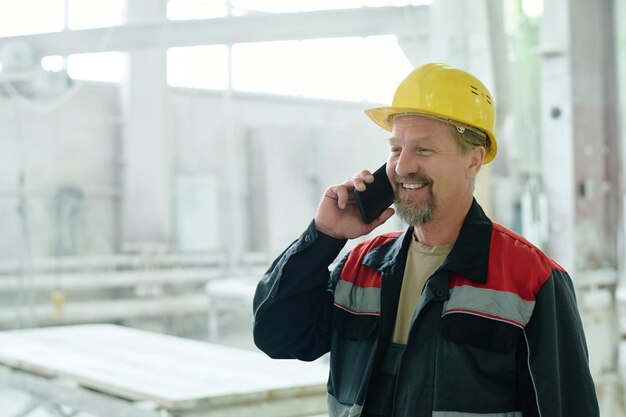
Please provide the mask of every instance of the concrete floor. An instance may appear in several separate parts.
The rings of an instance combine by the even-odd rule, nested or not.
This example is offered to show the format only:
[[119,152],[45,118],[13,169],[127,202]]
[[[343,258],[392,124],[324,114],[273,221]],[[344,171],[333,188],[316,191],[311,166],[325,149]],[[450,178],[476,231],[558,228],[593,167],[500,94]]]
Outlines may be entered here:
[[[252,338],[252,325],[251,308],[239,306],[237,310],[220,311],[219,339],[215,342],[223,345],[245,349],[256,350]],[[48,405],[40,405],[27,414],[17,414],[22,412],[32,404],[32,398],[27,394],[9,389],[0,389],[0,417],[60,417],[65,415],[57,413]],[[205,318],[187,318],[184,323],[162,322],[137,322],[131,323],[133,327],[159,332],[173,334],[199,340],[207,340],[207,322]],[[622,341],[620,345],[620,373],[626,387],[626,341]],[[65,416],[80,417],[97,417],[87,413],[71,414],[67,409]],[[606,417],[618,417],[616,416],[602,416]]]
[[[237,310],[220,310],[219,329],[219,339],[215,342],[223,345],[251,350],[257,350],[252,340],[252,306],[238,306]],[[132,327],[163,333],[172,334],[193,339],[207,341],[207,321],[205,317],[193,317],[180,321],[165,320],[159,321],[135,321],[127,323]],[[64,417],[63,414],[59,414],[52,410],[50,405],[40,405],[27,414],[19,414],[31,405],[33,399],[27,394],[13,389],[0,389],[0,417]],[[78,417],[97,417],[87,413],[70,414],[70,410],[65,410],[67,416]]]
[[[253,342],[252,333],[252,305],[239,305],[234,309],[220,309],[219,326],[219,339],[211,342],[233,347],[258,351]],[[205,317],[188,318],[181,322],[163,321],[136,321],[128,323],[133,327],[162,333],[166,333],[198,340],[207,341],[208,325]],[[8,389],[0,389],[0,417],[66,417],[62,414],[58,414],[48,406],[41,405],[24,415],[19,414],[32,403],[32,398],[27,394],[19,391]],[[79,417],[116,417],[114,416],[95,416],[91,414],[82,412],[71,415],[70,410],[66,410],[66,416]],[[317,417],[328,417],[326,416],[313,416]]]

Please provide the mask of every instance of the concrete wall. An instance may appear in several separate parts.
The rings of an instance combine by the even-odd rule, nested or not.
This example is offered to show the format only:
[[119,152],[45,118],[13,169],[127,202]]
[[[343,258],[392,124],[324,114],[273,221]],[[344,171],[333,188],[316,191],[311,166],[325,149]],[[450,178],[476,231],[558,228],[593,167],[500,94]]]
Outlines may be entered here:
[[[360,169],[376,167],[386,159],[386,132],[369,122],[362,112],[368,105],[296,98],[279,99],[261,95],[237,95],[226,106],[223,94],[176,89],[171,92],[170,114],[161,123],[172,143],[173,176],[170,180],[173,190],[173,232],[168,250],[199,251],[210,250],[275,252],[299,234],[312,218],[318,200],[326,185],[342,181]],[[120,172],[134,161],[120,158],[124,118],[120,116],[119,89],[110,85],[87,84],[61,107],[48,112],[40,112],[7,98],[0,100],[0,207],[0,258],[18,258],[31,252],[33,257],[111,253],[119,250]],[[138,211],[126,214],[140,222],[144,214]],[[24,199],[20,198],[22,177]],[[234,144],[235,154],[227,149]]]
[[[214,222],[220,237],[212,241],[213,248],[238,247],[241,251],[266,252],[272,257],[299,235],[312,219],[321,196],[328,185],[340,182],[362,169],[375,169],[387,159],[386,132],[369,121],[362,111],[371,105],[364,103],[350,103],[294,98],[274,98],[264,95],[238,94],[229,99],[219,95],[193,90],[177,90],[172,94],[173,110],[172,133],[175,139],[175,171],[177,177],[209,178],[218,183],[215,203],[218,207],[210,210],[221,217]],[[401,225],[396,221],[387,228],[395,229]],[[215,235],[215,229],[205,231]],[[187,239],[178,235],[178,241]],[[233,173],[225,177],[223,173]]]
[[118,147],[118,130],[119,122],[116,90],[108,86],[90,86],[82,88],[60,108],[52,109],[29,106],[4,97],[0,99],[0,231],[0,258],[20,257],[29,252],[36,256],[63,254],[107,253],[114,250],[117,230],[115,226],[117,178],[116,154]]

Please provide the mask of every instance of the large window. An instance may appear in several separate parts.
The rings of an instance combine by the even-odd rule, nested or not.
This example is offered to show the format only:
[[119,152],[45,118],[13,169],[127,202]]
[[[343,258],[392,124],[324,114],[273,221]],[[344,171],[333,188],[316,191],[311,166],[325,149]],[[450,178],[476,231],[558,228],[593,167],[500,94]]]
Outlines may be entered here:
[[[233,45],[231,49],[224,45],[216,45],[170,48],[167,54],[167,81],[171,86],[210,89],[223,89],[232,86],[234,90],[316,98],[359,101],[389,102],[390,93],[411,66],[398,44],[396,36],[382,36],[244,43]],[[122,25],[126,17],[126,0],[19,0],[8,5],[0,3],[0,36],[5,36]],[[426,4],[428,0],[228,0],[168,0],[167,12],[169,19],[185,19],[219,17],[227,14],[227,3],[234,14],[244,14],[249,11],[274,13],[389,5]],[[66,68],[73,79],[118,82],[126,80],[127,66],[126,54],[118,52],[101,52],[115,28],[103,32],[102,40],[90,46],[93,53],[72,55],[68,57],[44,57],[42,61],[45,70],[52,71]]]
[[232,67],[233,87],[237,90],[298,96],[301,95],[301,83],[302,77],[301,70],[302,64],[301,60],[304,55],[300,41],[278,41],[276,42],[246,43],[234,45],[232,49],[233,58]]
[[117,26],[125,23],[126,9],[125,5],[127,0],[68,0],[68,25],[69,29],[80,29],[100,27]]
[[59,31],[64,28],[64,0],[29,0],[9,1],[5,0],[0,3],[0,37],[15,36],[28,34],[52,32]]
[[224,45],[209,45],[207,46],[181,47],[171,48],[167,51],[167,80],[169,85],[177,87],[181,87],[211,89],[225,89],[228,85],[228,48]]
[[250,91],[317,98],[357,101],[390,102],[397,85],[412,67],[399,45],[394,35],[363,38],[346,38],[237,44],[233,46],[232,81],[234,89],[242,91]]
[[106,52],[102,53],[90,53],[69,55],[67,64],[68,74],[71,78],[79,80],[86,80],[108,82],[121,82],[127,79],[128,66],[126,54],[119,52]]
[[[95,52],[89,53],[70,55],[67,61],[68,74],[72,79],[119,83],[127,79],[128,67],[127,55],[120,52],[96,52],[106,44],[108,36],[114,35],[109,30],[98,43],[92,46]],[[119,26],[126,21],[126,0],[67,0],[68,8],[68,28],[74,30],[101,27]]]
[[[232,88],[239,91],[314,98],[387,103],[391,101],[393,92],[401,80],[413,67],[399,46],[395,35],[362,37],[246,43],[236,44],[232,47]],[[170,86],[221,90],[229,87],[229,50],[224,44],[204,46],[171,48],[167,51],[167,79]]]
[[[9,1],[0,1],[0,37],[26,35],[40,33],[57,32],[66,29],[74,30],[100,27],[117,26],[123,24],[125,20],[125,0],[31,0]],[[56,56],[46,56],[41,59],[41,64],[44,70],[56,72],[66,67],[70,76],[75,79],[114,82],[122,81],[126,74],[126,60],[124,54],[118,52],[96,53],[105,46],[107,39],[113,33],[105,33],[100,41],[96,44],[92,45],[94,53],[72,55],[67,58]]]
[[181,20],[202,19],[226,16],[227,10],[225,0],[169,0],[167,4],[167,17],[171,20]]
[[16,1],[2,0],[0,4],[0,37],[14,36],[40,33],[57,32],[66,28],[73,29],[80,29],[121,25],[125,20],[125,8],[126,0],[67,0],[67,17],[65,12],[66,0],[22,0]]

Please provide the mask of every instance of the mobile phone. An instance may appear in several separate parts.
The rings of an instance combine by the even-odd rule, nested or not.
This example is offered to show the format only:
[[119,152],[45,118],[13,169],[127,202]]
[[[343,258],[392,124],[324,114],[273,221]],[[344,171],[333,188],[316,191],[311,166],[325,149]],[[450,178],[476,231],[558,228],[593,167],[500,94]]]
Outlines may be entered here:
[[368,224],[372,222],[387,208],[394,202],[394,194],[392,186],[386,174],[386,162],[373,173],[374,181],[366,185],[365,191],[359,191],[354,188],[354,193],[361,216],[364,222]]

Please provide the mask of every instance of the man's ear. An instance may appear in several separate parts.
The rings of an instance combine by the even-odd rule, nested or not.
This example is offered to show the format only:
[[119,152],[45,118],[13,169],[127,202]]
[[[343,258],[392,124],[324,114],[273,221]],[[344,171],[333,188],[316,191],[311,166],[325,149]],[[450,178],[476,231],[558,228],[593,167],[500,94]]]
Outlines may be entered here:
[[471,177],[475,177],[478,173],[483,163],[484,158],[486,154],[486,149],[482,146],[475,146],[470,152],[470,164],[468,167],[468,173]]

